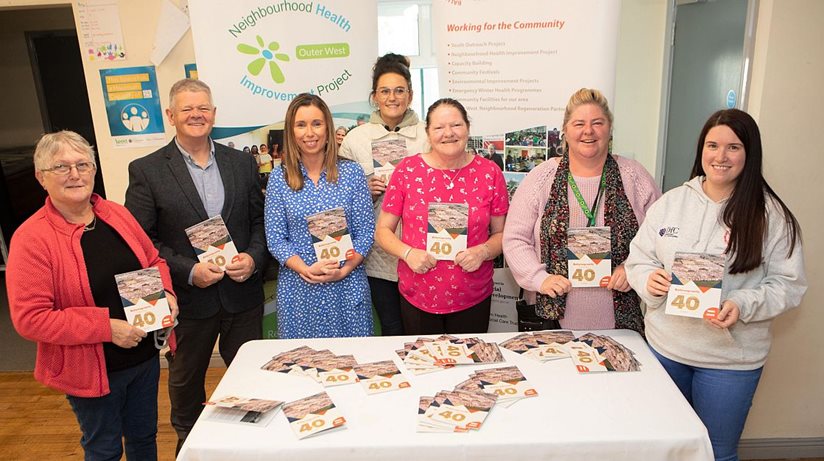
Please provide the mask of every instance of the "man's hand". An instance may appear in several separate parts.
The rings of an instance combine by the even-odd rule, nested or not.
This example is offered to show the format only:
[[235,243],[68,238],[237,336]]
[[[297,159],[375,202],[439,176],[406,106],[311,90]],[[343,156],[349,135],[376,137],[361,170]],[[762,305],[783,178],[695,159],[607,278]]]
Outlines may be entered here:
[[192,277],[192,284],[199,288],[205,288],[214,284],[221,280],[225,274],[217,265],[208,262],[204,263],[199,262],[194,265]]
[[226,274],[233,280],[239,283],[246,281],[254,273],[255,267],[254,259],[247,253],[241,252],[234,258],[231,263],[225,266]]

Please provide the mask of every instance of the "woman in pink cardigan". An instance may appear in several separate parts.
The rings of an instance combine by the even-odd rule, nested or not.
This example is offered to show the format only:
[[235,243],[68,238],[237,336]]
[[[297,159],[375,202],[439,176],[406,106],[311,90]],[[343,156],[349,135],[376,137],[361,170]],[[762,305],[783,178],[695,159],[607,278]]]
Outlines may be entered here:
[[45,205],[24,222],[13,235],[7,268],[7,284],[11,317],[17,331],[24,337],[38,343],[34,375],[39,382],[66,394],[79,422],[86,459],[121,459],[124,437],[127,459],[156,460],[157,400],[159,373],[159,351],[166,339],[174,351],[174,337],[170,327],[152,336],[127,322],[114,275],[150,267],[158,267],[174,321],[177,309],[168,267],[138,223],[125,208],[92,193],[96,166],[91,146],[79,134],[63,131],[44,135],[38,143],[34,155],[35,175],[48,194]]
[[[565,151],[562,157],[549,159],[531,171],[516,190],[507,218],[503,239],[503,252],[515,279],[524,290],[527,304],[534,304],[537,316],[543,319],[559,321],[562,328],[579,330],[623,328],[633,329],[643,334],[643,322],[638,298],[627,282],[623,264],[628,254],[630,242],[635,235],[648,207],[661,195],[650,174],[638,162],[611,154],[610,149],[613,116],[602,93],[597,90],[584,88],[572,94],[565,111],[563,125]],[[609,226],[612,273],[605,287],[573,288],[568,275],[567,256],[567,232],[569,228],[600,227]]]

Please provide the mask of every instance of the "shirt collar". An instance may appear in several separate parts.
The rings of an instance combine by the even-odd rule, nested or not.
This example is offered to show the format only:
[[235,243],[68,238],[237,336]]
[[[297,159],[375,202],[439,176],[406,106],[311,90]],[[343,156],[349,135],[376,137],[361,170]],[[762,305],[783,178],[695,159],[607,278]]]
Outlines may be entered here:
[[[191,166],[201,167],[193,160],[190,153],[187,152],[178,141],[176,136],[174,139],[174,141],[177,147],[183,156],[185,161]],[[209,160],[206,165],[203,169],[207,168],[213,164],[215,157],[215,146],[213,140],[209,137],[210,153]]]

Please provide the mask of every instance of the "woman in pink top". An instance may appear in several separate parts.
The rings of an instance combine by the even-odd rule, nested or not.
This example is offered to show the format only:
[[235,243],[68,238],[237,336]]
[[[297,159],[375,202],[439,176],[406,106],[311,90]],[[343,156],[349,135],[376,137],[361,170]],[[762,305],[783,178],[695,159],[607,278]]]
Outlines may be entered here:
[[[493,259],[501,253],[502,234],[508,207],[508,195],[502,171],[492,162],[466,152],[469,133],[469,122],[465,108],[456,100],[445,98],[437,101],[429,108],[426,118],[426,129],[431,147],[430,152],[407,157],[398,164],[389,183],[376,227],[376,241],[386,252],[398,258],[398,271],[402,318],[406,334],[474,333],[487,331],[492,291]],[[402,240],[397,238],[394,231],[402,220]],[[466,249],[462,249],[462,227]],[[440,231],[441,239],[432,238]]]
[[[661,195],[648,172],[636,161],[613,155],[609,152],[613,118],[606,99],[600,91],[583,88],[572,95],[565,110],[563,125],[565,151],[562,157],[549,159],[531,171],[516,190],[504,233],[503,246],[506,259],[515,279],[525,291],[526,304],[535,304],[536,314],[541,318],[560,321],[560,327],[570,329],[599,329],[628,328],[643,333],[643,321],[638,298],[627,282],[623,264],[628,254],[630,242],[635,235],[648,207]],[[567,232],[569,228],[600,227],[610,227],[611,263],[611,277],[605,287],[573,288],[568,277],[567,258]]]

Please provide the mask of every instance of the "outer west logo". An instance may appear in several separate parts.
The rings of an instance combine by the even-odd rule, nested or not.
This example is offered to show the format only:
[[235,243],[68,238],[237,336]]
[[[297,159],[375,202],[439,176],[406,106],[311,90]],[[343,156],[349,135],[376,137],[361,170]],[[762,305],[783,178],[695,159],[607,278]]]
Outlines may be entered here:
[[268,61],[269,65],[270,75],[274,82],[279,84],[285,82],[285,77],[277,61],[289,62],[290,58],[287,54],[275,52],[281,47],[278,42],[272,41],[265,47],[263,37],[257,35],[256,40],[258,47],[242,43],[237,45],[237,49],[240,53],[257,56],[259,56],[249,63],[247,68],[250,73],[255,76],[259,75]]

